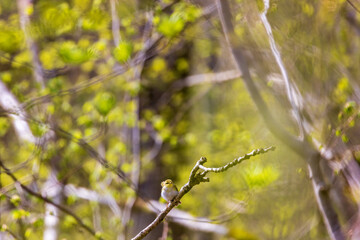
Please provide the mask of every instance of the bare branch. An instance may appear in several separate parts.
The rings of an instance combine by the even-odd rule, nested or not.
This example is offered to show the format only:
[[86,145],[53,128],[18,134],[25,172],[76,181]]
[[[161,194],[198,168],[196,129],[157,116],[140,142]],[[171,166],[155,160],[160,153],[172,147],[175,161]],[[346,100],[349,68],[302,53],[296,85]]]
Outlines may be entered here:
[[356,10],[356,12],[360,13],[360,10],[349,0],[346,1]]
[[[165,209],[161,211],[154,221],[151,223],[134,237],[132,240],[138,240],[142,239],[146,236],[156,227],[163,221],[170,211],[180,203],[180,199],[187,193],[196,185],[200,184],[202,182],[208,182],[211,180],[205,175],[212,170],[222,169],[219,171],[211,171],[216,173],[225,171],[230,168],[249,158],[266,152],[275,150],[275,146],[263,149],[257,149],[246,155],[238,158],[224,166],[220,168],[206,168],[203,166],[207,161],[206,157],[201,157],[197,162],[191,171],[188,182],[181,188],[178,195],[169,203]],[[199,170],[205,168],[205,171],[198,172]]]
[[15,175],[11,173],[11,171],[4,165],[2,160],[0,160],[0,165],[4,170],[5,174],[7,174],[14,182],[18,182],[22,189],[24,190],[31,195],[47,203],[52,205],[63,212],[73,217],[79,225],[87,231],[92,235],[98,237],[96,233],[92,228],[87,225],[75,214],[72,211],[65,207],[56,203],[50,199],[32,190],[25,185],[19,182]]
[[282,75],[284,81],[289,102],[290,102],[292,110],[294,114],[294,117],[298,125],[300,138],[303,139],[307,134],[304,129],[303,119],[300,113],[301,101],[300,93],[296,87],[291,81],[288,76],[287,71],[281,57],[281,55],[277,47],[272,33],[272,29],[270,24],[267,19],[267,13],[270,5],[269,0],[264,0],[264,11],[259,15],[262,21],[267,33],[271,50],[278,66]]
[[245,160],[249,159],[250,157],[265,153],[269,151],[271,151],[275,150],[275,147],[273,146],[268,148],[262,149],[264,148],[258,149],[256,149],[249,153],[236,159],[222,167],[216,168],[208,168],[201,165],[198,167],[204,171],[202,174],[204,174],[204,175],[209,172],[214,172],[216,173],[223,172],[229,169],[230,168],[235,166]]
[[[21,112],[18,114],[26,116],[25,112],[21,109],[20,104],[14,95],[9,91],[4,83],[3,83],[0,78],[0,105],[3,109],[7,111],[11,111],[15,110]],[[35,143],[36,139],[34,135],[33,135],[27,122],[19,117],[18,115],[14,114],[10,114],[10,115],[13,120],[13,122],[14,128],[19,139],[31,142],[31,143]]]
[[116,0],[110,0],[111,9],[112,27],[112,32],[114,41],[114,45],[117,46],[119,45],[121,39],[120,30],[120,20],[118,16],[116,6],[118,3],[118,1]]
[[322,176],[320,166],[320,154],[315,154],[317,155],[312,156],[311,160],[308,166],[310,175],[312,180],[313,187],[318,206],[323,218],[324,223],[331,238],[335,240],[344,240],[346,239],[342,231],[338,216],[331,204],[331,200],[329,196],[329,187],[325,183]]

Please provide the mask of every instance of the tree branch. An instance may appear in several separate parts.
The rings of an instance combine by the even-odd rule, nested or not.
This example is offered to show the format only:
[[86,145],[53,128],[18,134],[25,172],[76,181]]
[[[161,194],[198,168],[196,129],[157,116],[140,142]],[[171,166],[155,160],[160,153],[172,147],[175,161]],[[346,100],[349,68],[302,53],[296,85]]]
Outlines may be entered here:
[[27,46],[32,55],[32,60],[34,68],[34,78],[44,89],[46,81],[44,77],[43,69],[39,56],[39,50],[37,45],[35,41],[31,36],[29,26],[30,28],[30,21],[31,13],[30,15],[28,9],[33,8],[33,0],[17,0],[17,4],[19,13],[21,27],[24,33]]
[[[232,167],[251,157],[271,151],[275,150],[274,146],[267,148],[263,149],[263,148],[253,150],[252,152],[245,155],[236,159],[222,167],[218,168],[207,168],[203,166],[207,161],[206,157],[201,157],[197,162],[191,171],[188,182],[181,188],[178,195],[167,206],[164,210],[160,212],[153,222],[136,235],[132,240],[138,240],[142,239],[146,236],[156,227],[162,222],[170,211],[179,204],[181,198],[187,193],[196,185],[200,184],[202,182],[208,182],[211,180],[205,175],[209,172],[214,172],[216,173],[223,172]],[[202,170],[201,173],[197,171]]]
[[[22,115],[26,115],[25,111],[19,106],[21,106],[19,102],[16,98],[6,86],[2,81],[0,78],[0,105],[4,110],[9,111],[13,111],[13,110],[17,111]],[[10,114],[10,116],[13,120],[13,125],[16,133],[19,138],[19,139],[33,143],[37,141],[36,137],[33,135],[27,122],[19,117],[18,115],[14,114]]]
[[253,150],[253,151],[243,156],[236,159],[222,167],[216,168],[209,168],[202,166],[204,165],[199,165],[199,168],[203,170],[205,172],[201,173],[204,175],[209,172],[214,172],[216,173],[223,172],[236,165],[240,163],[245,160],[249,159],[250,157],[264,153],[265,153],[271,150],[271,151],[275,150],[275,147],[273,146],[268,148],[263,149],[263,148]]
[[272,133],[281,140],[289,147],[301,156],[306,157],[311,156],[314,151],[310,144],[305,141],[301,141],[290,134],[274,119],[269,109],[258,90],[251,76],[248,65],[242,50],[240,46],[238,46],[237,40],[234,33],[234,27],[232,23],[230,7],[227,1],[217,0],[218,11],[219,15],[225,38],[227,42],[230,51],[238,68],[239,68],[242,74],[242,78],[252,99],[254,102],[264,120],[264,122]]
[[114,43],[114,46],[118,46],[120,42],[121,38],[120,31],[120,20],[117,13],[116,5],[118,4],[117,0],[110,0],[111,13],[112,25],[112,31]]
[[264,4],[264,9],[260,16],[267,33],[271,50],[282,75],[284,83],[285,83],[286,91],[292,110],[294,114],[294,117],[298,125],[300,138],[304,139],[305,135],[308,135],[304,128],[303,118],[300,112],[301,102],[301,98],[298,90],[295,85],[294,86],[288,76],[287,71],[281,57],[281,55],[276,45],[273,35],[270,23],[268,21],[266,16],[270,5],[270,0],[263,0]]
[[87,225],[76,215],[70,210],[67,208],[54,202],[50,199],[32,190],[23,184],[18,181],[14,174],[12,174],[10,170],[4,165],[2,160],[0,160],[0,165],[4,170],[5,174],[12,178],[14,182],[18,182],[22,189],[24,190],[31,195],[37,198],[42,200],[47,203],[52,205],[63,212],[71,216],[76,220],[78,224],[92,235],[96,237],[99,237],[93,229]]
[[331,239],[338,240],[344,240],[346,239],[342,231],[338,216],[333,207],[331,203],[331,200],[329,196],[329,190],[330,192],[329,186],[327,186],[323,180],[323,178],[320,167],[320,161],[321,157],[320,154],[316,154],[312,157],[308,167],[312,182],[315,195],[318,205],[320,211],[322,215],[323,220]]

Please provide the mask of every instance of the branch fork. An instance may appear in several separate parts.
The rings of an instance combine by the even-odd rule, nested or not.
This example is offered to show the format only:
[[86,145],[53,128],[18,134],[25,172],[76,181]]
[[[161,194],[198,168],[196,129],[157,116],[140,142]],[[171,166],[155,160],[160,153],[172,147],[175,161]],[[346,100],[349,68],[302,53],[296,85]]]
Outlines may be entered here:
[[157,226],[162,222],[170,211],[179,204],[181,198],[187,193],[195,186],[203,182],[208,182],[211,180],[205,175],[209,172],[213,172],[217,173],[224,172],[230,168],[235,166],[243,161],[248,159],[251,157],[271,151],[275,150],[275,146],[270,146],[272,147],[256,149],[251,152],[232,161],[222,167],[216,168],[208,168],[203,166],[207,161],[206,157],[201,157],[196,163],[191,172],[189,177],[189,181],[181,188],[178,195],[169,203],[165,209],[161,211],[152,223],[151,223],[135,236],[132,240],[138,240],[142,239],[146,236]]

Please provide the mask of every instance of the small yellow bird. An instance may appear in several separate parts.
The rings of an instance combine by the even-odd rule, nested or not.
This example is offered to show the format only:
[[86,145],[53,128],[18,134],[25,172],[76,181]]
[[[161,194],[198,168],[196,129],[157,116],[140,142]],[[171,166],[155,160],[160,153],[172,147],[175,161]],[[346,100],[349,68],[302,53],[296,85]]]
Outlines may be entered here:
[[[161,183],[162,189],[161,194],[162,198],[163,198],[169,203],[177,196],[179,192],[177,188],[173,183],[171,179],[167,179]],[[180,201],[179,203],[181,203]]]

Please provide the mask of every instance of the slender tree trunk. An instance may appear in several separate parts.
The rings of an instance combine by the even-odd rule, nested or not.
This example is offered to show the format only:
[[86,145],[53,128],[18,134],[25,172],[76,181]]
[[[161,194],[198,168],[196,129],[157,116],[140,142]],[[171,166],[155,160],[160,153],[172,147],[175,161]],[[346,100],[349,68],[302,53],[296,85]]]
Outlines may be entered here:
[[329,192],[326,188],[326,185],[319,166],[320,155],[316,149],[305,139],[302,142],[290,134],[274,119],[261,95],[258,90],[252,78],[242,49],[239,45],[234,33],[234,27],[232,21],[232,17],[229,4],[227,0],[216,0],[220,19],[223,31],[231,53],[237,66],[241,71],[243,76],[243,80],[249,92],[251,97],[263,118],[265,123],[270,131],[290,148],[301,156],[308,163],[312,178],[313,186],[319,209],[321,213],[329,234],[333,240],[345,240],[345,237],[342,231],[337,214],[331,203]]
[[30,22],[30,17],[34,8],[33,3],[34,5],[33,0],[17,0],[17,4],[20,18],[20,24],[25,36],[27,46],[32,55],[32,63],[34,67],[34,77],[37,82],[43,87],[45,86],[45,80],[43,72],[43,68],[39,58],[39,52],[37,44],[35,42],[30,34],[29,28]]

